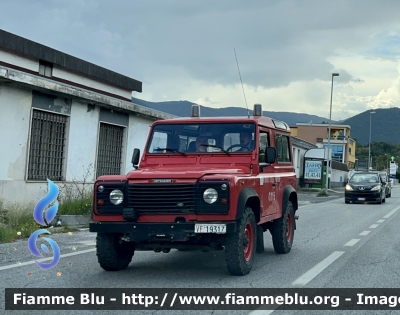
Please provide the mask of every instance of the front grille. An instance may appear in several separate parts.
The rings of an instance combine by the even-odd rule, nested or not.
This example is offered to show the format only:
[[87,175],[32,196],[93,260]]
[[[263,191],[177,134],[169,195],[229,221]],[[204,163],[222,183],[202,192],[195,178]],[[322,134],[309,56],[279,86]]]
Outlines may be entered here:
[[195,213],[196,195],[195,197],[196,188],[195,184],[133,184],[128,186],[128,207],[133,209],[141,214],[146,214],[163,213],[167,214],[172,213]]

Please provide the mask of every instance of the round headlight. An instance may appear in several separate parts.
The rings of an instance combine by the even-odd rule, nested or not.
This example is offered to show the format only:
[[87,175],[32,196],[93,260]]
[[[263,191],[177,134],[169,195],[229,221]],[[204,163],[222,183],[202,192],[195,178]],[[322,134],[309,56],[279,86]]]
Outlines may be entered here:
[[103,192],[104,190],[104,186],[100,185],[99,187],[98,185],[98,192]]
[[123,201],[123,192],[120,190],[112,190],[109,197],[111,202],[112,203],[115,205],[118,205],[122,203]]
[[218,198],[218,192],[213,188],[209,188],[204,191],[203,196],[204,201],[209,204],[212,204],[216,202]]

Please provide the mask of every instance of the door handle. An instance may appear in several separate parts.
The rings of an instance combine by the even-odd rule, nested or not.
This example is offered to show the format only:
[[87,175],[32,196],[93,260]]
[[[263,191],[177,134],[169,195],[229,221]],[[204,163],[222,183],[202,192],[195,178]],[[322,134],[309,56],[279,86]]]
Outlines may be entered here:
[[278,185],[275,183],[273,183],[272,186],[275,187]]

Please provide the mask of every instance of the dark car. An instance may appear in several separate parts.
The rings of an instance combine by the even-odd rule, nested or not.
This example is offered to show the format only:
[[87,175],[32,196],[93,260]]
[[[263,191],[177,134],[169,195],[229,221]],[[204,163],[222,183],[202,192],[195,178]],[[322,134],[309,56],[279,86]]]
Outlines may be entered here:
[[353,174],[345,188],[345,203],[356,202],[376,202],[381,204],[386,201],[385,189],[385,185],[382,179],[378,173],[366,172],[358,172]]
[[391,182],[389,177],[387,173],[385,172],[379,172],[379,174],[382,180],[385,184],[385,194],[386,198],[392,197],[391,196],[391,191],[392,187],[391,186]]

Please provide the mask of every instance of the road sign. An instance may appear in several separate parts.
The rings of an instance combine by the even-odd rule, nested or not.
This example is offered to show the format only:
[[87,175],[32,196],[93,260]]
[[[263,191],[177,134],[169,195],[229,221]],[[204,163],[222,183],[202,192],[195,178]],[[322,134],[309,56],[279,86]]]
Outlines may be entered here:
[[397,167],[398,166],[394,163],[391,163],[390,166],[390,175],[396,175]]

